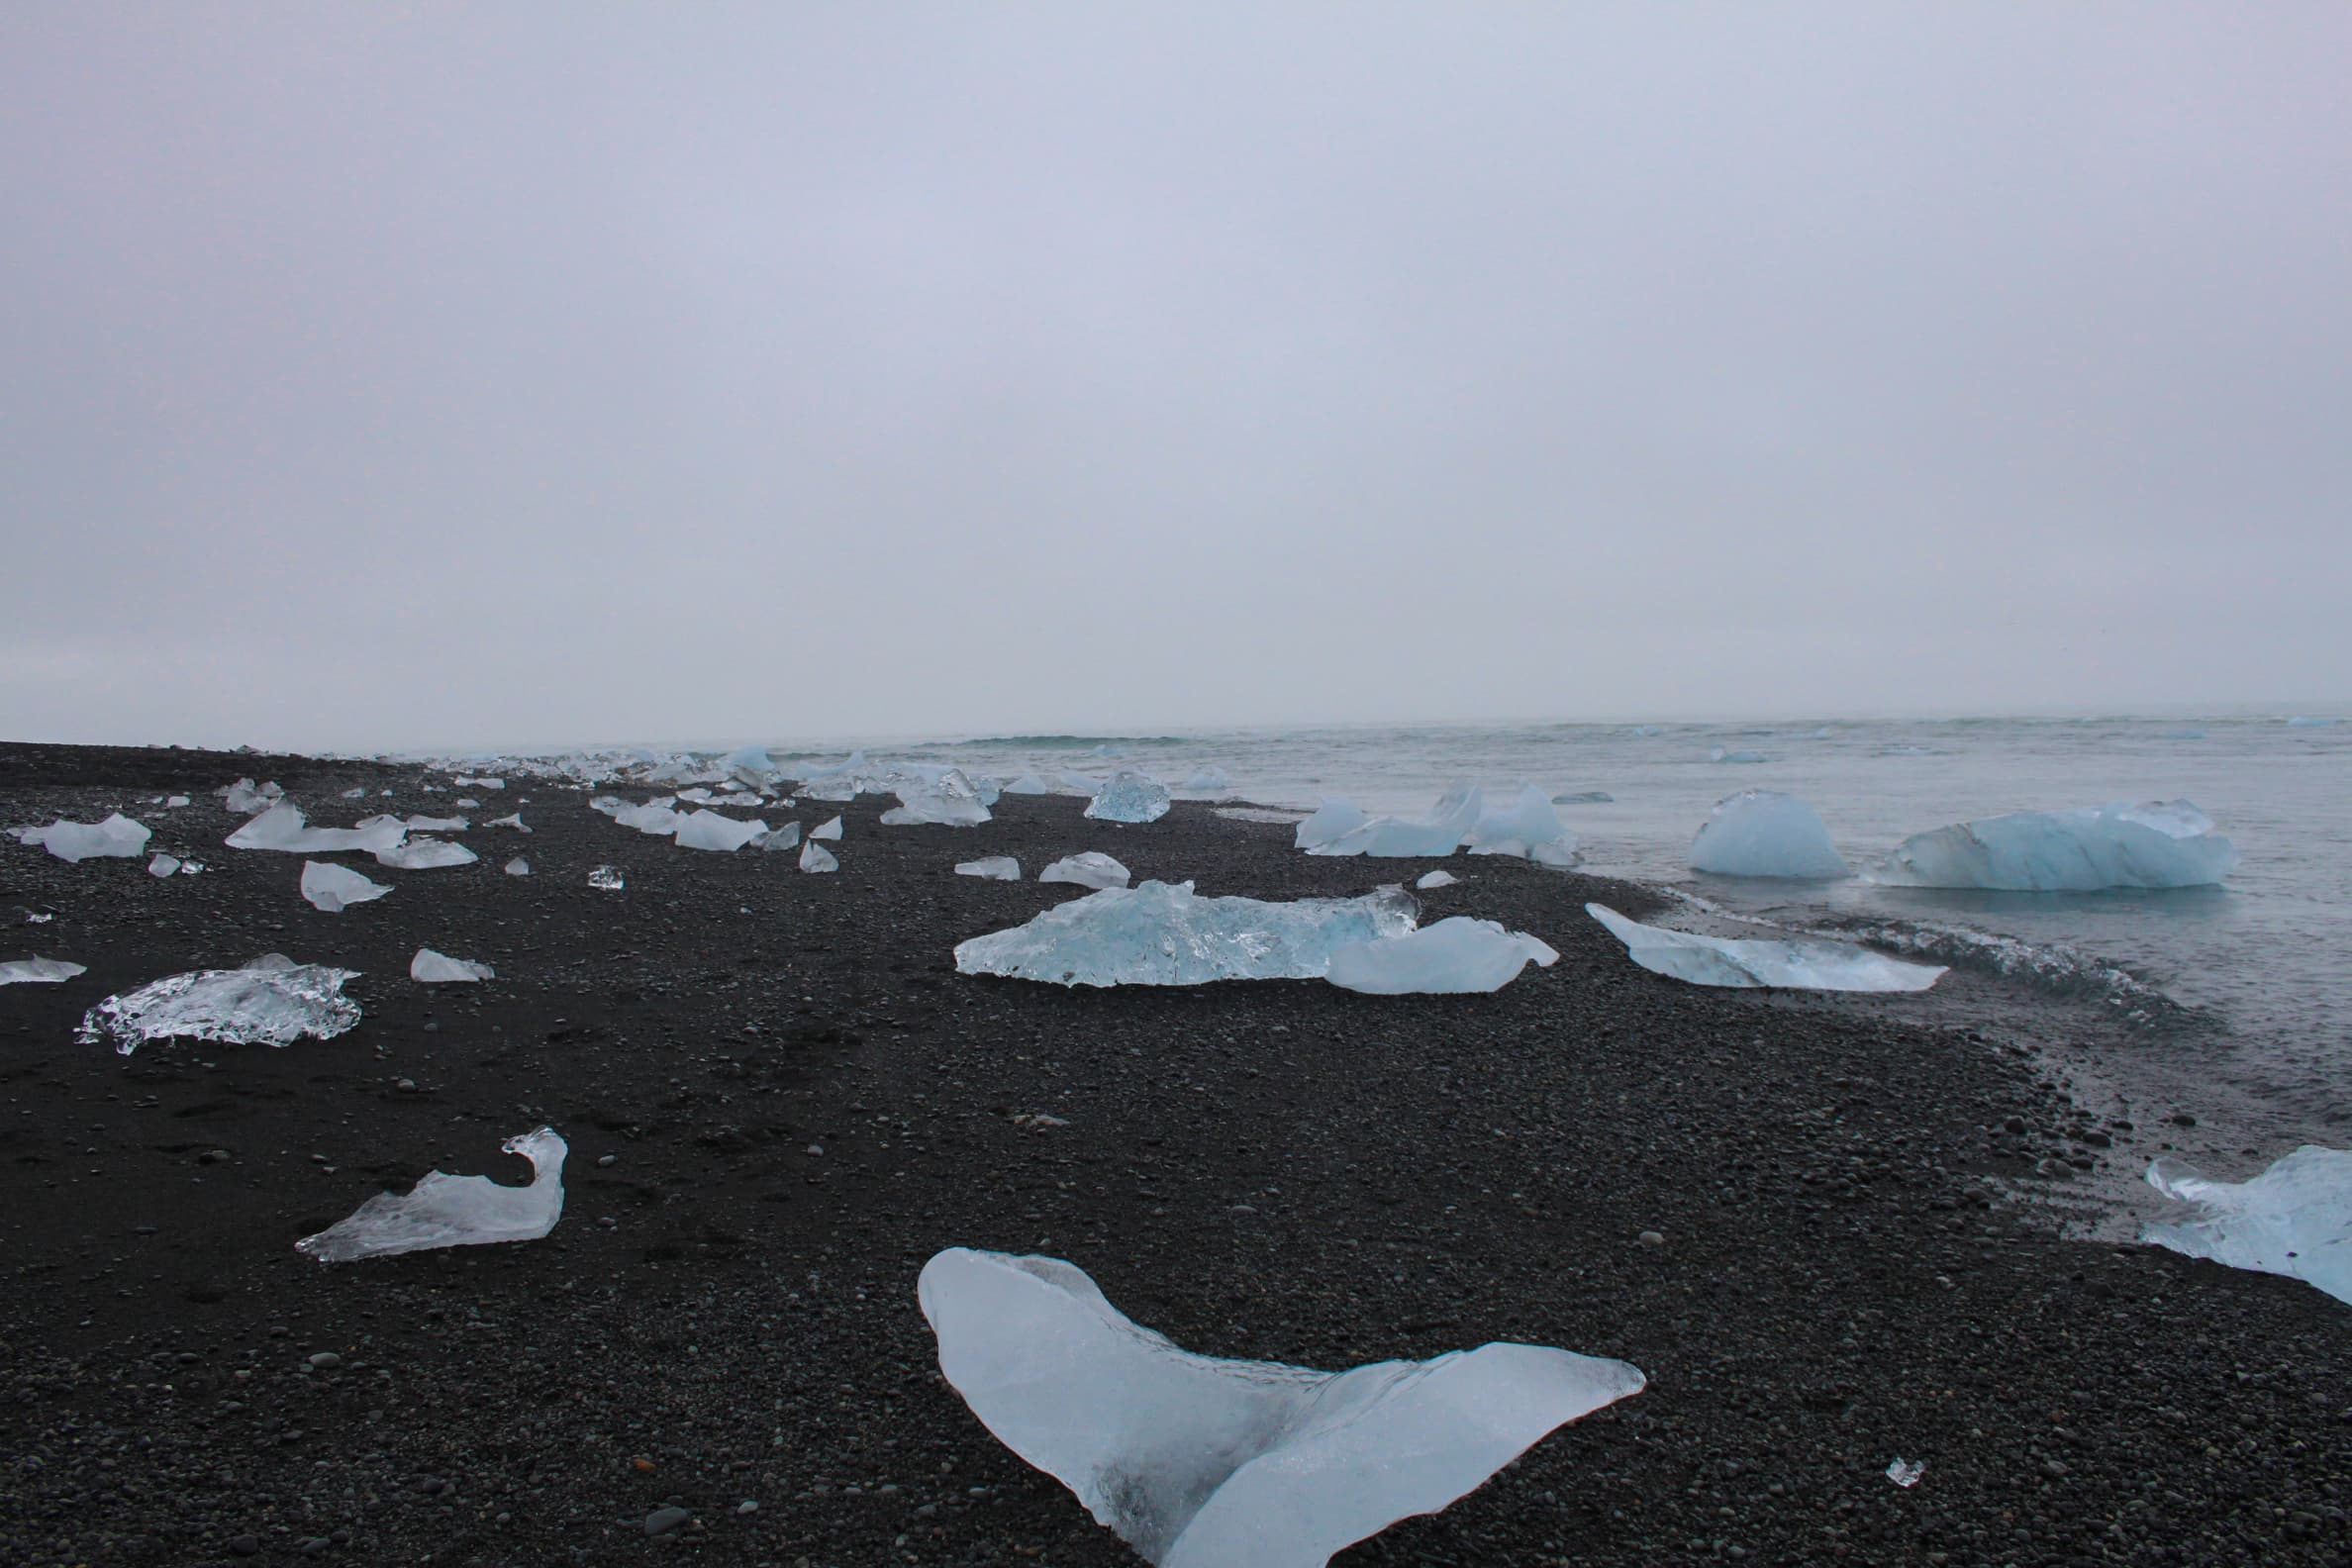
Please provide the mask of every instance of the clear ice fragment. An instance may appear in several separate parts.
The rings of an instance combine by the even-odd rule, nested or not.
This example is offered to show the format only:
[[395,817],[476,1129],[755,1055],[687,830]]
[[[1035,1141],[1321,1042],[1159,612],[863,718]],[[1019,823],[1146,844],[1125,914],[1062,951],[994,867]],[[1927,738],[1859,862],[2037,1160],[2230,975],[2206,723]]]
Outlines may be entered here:
[[214,792],[223,798],[227,810],[239,815],[251,816],[264,811],[283,795],[282,789],[273,781],[256,786],[253,780],[247,776]]
[[1531,784],[1524,784],[1510,806],[1484,810],[1467,837],[1472,854],[1519,857],[1558,867],[1570,866],[1578,859],[1575,834],[1561,822],[1547,794]]
[[839,840],[842,836],[842,818],[836,815],[808,833],[810,840]]
[[802,832],[798,821],[785,824],[771,831],[762,838],[757,841],[757,846],[765,852],[774,852],[792,849],[800,844]]
[[1417,911],[1413,899],[1394,886],[1356,899],[1272,902],[1234,897],[1199,898],[1190,883],[1172,885],[1148,880],[1137,887],[1111,886],[1048,909],[1022,926],[968,939],[954,948],[957,971],[1068,985],[1191,985],[1230,979],[1312,979],[1324,974],[1338,948],[1411,931]]
[[507,862],[504,868],[506,874],[514,876],[527,876],[531,874],[531,866],[526,858],[518,856]]
[[1792,794],[1749,789],[1719,800],[1694,839],[1689,860],[1695,869],[1716,875],[1797,880],[1837,880],[1850,875],[1850,868],[1834,847],[1824,825],[1812,806]]
[[1325,978],[1333,985],[1363,993],[1384,995],[1480,993],[1496,991],[1516,978],[1528,962],[1547,967],[1558,960],[1558,951],[1525,932],[1510,931],[1497,923],[1457,916],[1441,920],[1424,929],[1342,946],[1331,953]]
[[509,828],[527,833],[534,832],[522,819],[519,812],[507,816],[488,820],[484,826],[488,828]]
[[1898,1456],[1890,1464],[1885,1472],[1888,1479],[1899,1487],[1908,1488],[1915,1486],[1924,1474],[1925,1463],[1906,1460]]
[[119,1053],[129,1055],[142,1044],[174,1037],[285,1046],[303,1037],[331,1039],[353,1028],[361,1016],[357,1003],[342,995],[343,984],[356,976],[356,971],[293,963],[279,955],[269,955],[242,969],[199,971],[173,975],[101,1001],[86,1014],[77,1034],[85,1045],[111,1041]]
[[132,857],[144,852],[151,832],[142,824],[116,813],[96,825],[71,822],[61,818],[48,826],[19,828],[11,831],[22,844],[44,846],[49,854],[70,863],[101,857]]
[[956,874],[987,879],[1018,881],[1021,874],[1018,860],[1011,856],[994,856],[958,863],[954,868]]
[[57,983],[87,971],[85,966],[66,961],[36,956],[28,959],[0,963],[0,985],[23,983]]
[[165,853],[158,853],[150,859],[147,868],[149,874],[158,878],[170,877],[181,870],[183,862],[176,857]]
[[1707,936],[1643,925],[1598,903],[1587,903],[1586,911],[1625,944],[1629,955],[1642,968],[1693,984],[1736,988],[1776,988],[1865,992],[1916,992],[1928,990],[1946,967],[1909,963],[1854,944],[1820,938],[1739,939]]
[[1146,824],[1157,820],[1171,809],[1171,798],[1168,790],[1157,781],[1134,769],[1122,769],[1112,776],[1092,798],[1083,815],[1090,819],[1126,824]]
[[949,767],[932,779],[898,783],[893,789],[901,805],[883,812],[879,821],[885,826],[938,825],[965,827],[988,823],[991,815],[982,801],[980,789],[959,769]]
[[171,795],[165,800],[164,805],[167,810],[185,808],[191,805],[191,798],[185,795]]
[[1096,889],[1125,888],[1130,877],[1128,869],[1109,855],[1095,851],[1084,851],[1055,861],[1044,868],[1037,880],[1041,883],[1067,883]]
[[407,1194],[378,1193],[339,1224],[296,1242],[298,1249],[326,1263],[443,1247],[539,1239],[551,1232],[561,1216],[563,1201],[561,1175],[568,1144],[548,1127],[505,1140],[501,1149],[528,1158],[535,1172],[528,1187],[505,1186],[486,1176],[453,1176],[432,1170]]
[[607,864],[592,869],[587,877],[587,884],[594,889],[613,891],[622,890],[625,885],[624,875],[619,867]]
[[1414,885],[1419,890],[1432,890],[1455,885],[1459,879],[1449,872],[1440,869],[1431,871],[1417,879]]
[[2027,891],[2091,892],[2116,888],[2154,889],[2218,884],[2237,863],[2237,850],[2193,802],[2122,803],[2048,812],[2022,812],[1953,825],[1910,837],[1864,872],[1864,880],[1887,885]]
[[411,961],[410,976],[413,981],[426,984],[465,983],[495,979],[495,970],[486,963],[450,957],[430,948],[420,948]]
[[2145,1179],[2166,1197],[2195,1207],[2195,1212],[2178,1222],[2146,1225],[2143,1240],[2237,1268],[2297,1277],[2345,1303],[2352,1304],[2352,1151],[2304,1144],[2244,1183],[2212,1180],[2182,1161],[2162,1157],[2152,1164]]
[[810,839],[803,845],[798,864],[801,871],[811,873],[829,873],[838,870],[838,859],[817,841],[816,835],[812,834]]
[[375,852],[375,858],[379,864],[395,869],[416,870],[445,868],[472,863],[479,859],[477,854],[463,845],[441,839],[419,838]]
[[300,881],[300,889],[303,897],[325,913],[338,913],[350,905],[378,899],[392,891],[391,887],[376,883],[359,873],[338,865],[316,861],[305,861]]
[[1475,786],[1459,783],[1439,799],[1427,820],[1419,822],[1387,817],[1371,817],[1338,836],[1306,845],[1307,853],[1325,856],[1366,855],[1378,857],[1448,856],[1474,830],[1484,814],[1484,793]]
[[1371,819],[1344,797],[1326,797],[1322,800],[1317,811],[1297,824],[1294,834],[1295,847],[1311,853],[1350,833],[1367,824]]
[[454,784],[461,788],[476,788],[486,791],[494,791],[503,790],[506,782],[504,778],[484,776],[479,777],[459,776],[454,779]]
[[438,818],[421,815],[412,815],[402,822],[407,831],[415,833],[441,833],[464,832],[469,828],[468,819],[461,817],[447,817]]
[[707,809],[699,809],[681,820],[674,839],[679,847],[722,852],[732,852],[765,835],[769,831],[766,822],[756,819],[745,821],[730,818]]
[[407,828],[399,819],[381,816],[370,818],[353,829],[330,829],[309,827],[300,808],[291,801],[280,800],[263,810],[227,838],[227,845],[241,849],[299,853],[379,852],[403,843]]

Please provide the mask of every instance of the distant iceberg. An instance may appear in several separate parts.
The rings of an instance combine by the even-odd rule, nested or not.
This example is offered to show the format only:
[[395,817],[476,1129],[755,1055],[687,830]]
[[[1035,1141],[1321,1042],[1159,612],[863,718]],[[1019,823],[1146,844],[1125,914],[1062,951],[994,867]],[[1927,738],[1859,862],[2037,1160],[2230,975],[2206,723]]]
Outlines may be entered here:
[[1083,814],[1086,818],[1133,825],[1148,824],[1166,815],[1171,808],[1170,792],[1157,781],[1138,771],[1124,768],[1106,782],[1090,801]]
[[1334,985],[1357,992],[1382,995],[1486,993],[1498,990],[1518,976],[1529,961],[1547,968],[1561,956],[1554,948],[1527,933],[1511,931],[1494,922],[1452,916],[1424,929],[1342,946],[1331,953],[1325,978]]
[[1694,839],[1689,859],[1695,869],[1716,875],[1799,880],[1835,880],[1850,876],[1850,868],[1834,848],[1824,824],[1811,805],[1792,795],[1751,789],[1719,800]]
[[[1450,855],[1475,829],[1484,813],[1484,793],[1474,785],[1458,784],[1439,799],[1427,820],[1418,822],[1388,817],[1369,817],[1347,832],[1303,845],[1310,854],[1327,856],[1422,857]],[[1301,835],[1316,819],[1300,825]]]
[[1586,912],[1622,941],[1634,962],[1651,971],[1696,985],[1737,988],[1777,988],[1861,992],[1915,992],[1927,990],[1947,969],[1898,960],[1857,945],[1818,938],[1755,939],[1718,938],[1672,931],[1635,922],[1601,904],[1587,903]]
[[1863,873],[1864,880],[1885,885],[2023,891],[2091,892],[2116,888],[2156,889],[2218,884],[2237,862],[2237,851],[2193,803],[2182,801],[2119,804],[2047,812],[2024,812],[1958,824],[1910,837]]
[[2198,1212],[2185,1221],[2145,1225],[2142,1239],[2233,1267],[2300,1278],[2341,1301],[2352,1304],[2352,1152],[2304,1144],[2245,1183],[2214,1181],[2178,1159],[2157,1159],[2147,1172],[2146,1180],[2168,1198],[2196,1206]]
[[527,1158],[535,1169],[529,1186],[509,1187],[484,1176],[453,1176],[431,1170],[408,1194],[377,1193],[342,1222],[295,1243],[299,1250],[326,1263],[450,1246],[508,1242],[545,1237],[559,1221],[563,1205],[562,1169],[568,1149],[564,1138],[544,1127],[505,1141],[501,1149]]
[[1323,976],[1336,949],[1384,936],[1401,936],[1413,929],[1416,908],[1411,898],[1393,886],[1356,899],[1271,902],[1236,897],[1199,898],[1190,882],[1172,885],[1149,880],[1134,888],[1112,886],[1044,911],[1025,925],[968,939],[953,950],[958,971],[1069,985],[1192,985],[1231,979],[1306,979]]

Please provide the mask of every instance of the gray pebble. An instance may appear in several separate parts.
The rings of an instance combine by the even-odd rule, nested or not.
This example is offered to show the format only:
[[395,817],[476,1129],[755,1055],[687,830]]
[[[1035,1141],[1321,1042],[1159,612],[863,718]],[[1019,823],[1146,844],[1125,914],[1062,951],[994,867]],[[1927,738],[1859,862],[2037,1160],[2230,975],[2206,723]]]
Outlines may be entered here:
[[651,1512],[644,1520],[644,1533],[650,1537],[668,1534],[684,1526],[692,1517],[686,1509],[672,1507],[665,1507]]

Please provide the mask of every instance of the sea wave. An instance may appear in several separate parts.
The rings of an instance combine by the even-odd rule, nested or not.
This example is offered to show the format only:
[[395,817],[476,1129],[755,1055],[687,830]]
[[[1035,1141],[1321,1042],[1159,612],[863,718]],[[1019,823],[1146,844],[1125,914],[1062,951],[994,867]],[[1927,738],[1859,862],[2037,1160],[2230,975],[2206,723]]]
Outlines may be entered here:
[[2154,984],[2117,964],[2055,945],[2042,945],[1958,926],[1855,917],[1830,922],[1839,934],[1910,956],[1926,958],[1952,967],[2017,981],[2050,995],[2098,1002],[2113,1010],[2118,1020],[2132,1029],[2170,1028],[2193,1020],[2197,1012],[2174,1000]]
[[939,747],[982,747],[1030,750],[1041,749],[1074,750],[1107,747],[1169,746],[1197,744],[1182,737],[1166,735],[1020,735],[984,736],[958,740],[927,742],[916,750]]

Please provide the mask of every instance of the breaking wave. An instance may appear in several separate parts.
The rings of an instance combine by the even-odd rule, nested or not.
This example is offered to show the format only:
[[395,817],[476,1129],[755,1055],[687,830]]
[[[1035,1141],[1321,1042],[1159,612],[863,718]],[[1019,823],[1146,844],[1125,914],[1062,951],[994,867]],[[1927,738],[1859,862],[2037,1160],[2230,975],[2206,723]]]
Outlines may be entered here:
[[1850,918],[1830,923],[1839,933],[1889,950],[2021,983],[2049,995],[2099,1003],[2112,1010],[2126,1027],[2155,1029],[2183,1024],[2194,1017],[2192,1010],[2124,967],[2061,947],[2040,945],[1966,928],[1930,923]]

